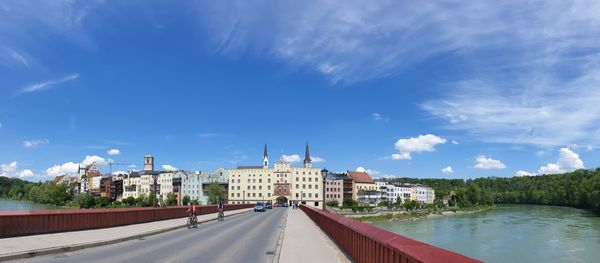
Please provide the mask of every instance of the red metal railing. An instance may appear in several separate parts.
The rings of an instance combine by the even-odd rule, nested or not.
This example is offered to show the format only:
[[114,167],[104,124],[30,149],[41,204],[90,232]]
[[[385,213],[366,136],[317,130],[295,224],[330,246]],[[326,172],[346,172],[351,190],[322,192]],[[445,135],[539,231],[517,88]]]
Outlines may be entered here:
[[417,241],[373,226],[368,224],[356,221],[346,217],[313,208],[306,206],[301,206],[302,210],[350,256],[357,262],[378,263],[385,263],[400,262],[404,263],[421,262],[482,262],[463,255]]
[[[0,238],[51,233],[60,232],[102,228],[149,222],[186,217],[188,206],[179,206],[177,207],[142,208],[85,209],[73,210],[50,210],[28,211],[6,211],[0,212]],[[204,214],[215,213],[218,211],[215,205],[208,206],[197,206],[198,214]],[[253,207],[253,204],[232,204],[224,206],[226,211]]]

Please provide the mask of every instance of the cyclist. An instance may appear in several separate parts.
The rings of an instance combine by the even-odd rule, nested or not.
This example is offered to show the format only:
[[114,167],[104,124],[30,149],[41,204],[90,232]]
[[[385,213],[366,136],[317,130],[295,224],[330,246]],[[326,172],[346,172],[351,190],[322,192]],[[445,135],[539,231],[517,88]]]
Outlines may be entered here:
[[222,200],[219,200],[218,203],[218,212],[219,210],[218,214],[219,220],[223,220],[224,218],[224,204]]
[[196,208],[194,204],[190,202],[190,205],[187,211],[188,214],[190,219],[192,219],[192,224],[190,224],[194,227],[197,227],[197,212]]

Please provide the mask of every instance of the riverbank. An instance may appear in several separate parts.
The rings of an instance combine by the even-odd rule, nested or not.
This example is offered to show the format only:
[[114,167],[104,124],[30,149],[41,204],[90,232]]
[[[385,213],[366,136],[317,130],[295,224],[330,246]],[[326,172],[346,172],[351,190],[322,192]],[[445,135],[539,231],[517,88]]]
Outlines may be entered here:
[[370,223],[370,222],[393,221],[407,221],[438,218],[441,217],[459,215],[475,213],[488,210],[493,208],[495,206],[475,206],[477,207],[459,208],[454,208],[446,209],[441,211],[437,210],[407,211],[401,211],[394,213],[388,213],[379,215],[359,216],[349,217],[358,221]]
[[73,207],[65,206],[58,206],[47,204],[43,204],[25,200],[17,200],[2,198],[0,198],[0,211],[10,211],[33,210],[67,210],[74,209]]

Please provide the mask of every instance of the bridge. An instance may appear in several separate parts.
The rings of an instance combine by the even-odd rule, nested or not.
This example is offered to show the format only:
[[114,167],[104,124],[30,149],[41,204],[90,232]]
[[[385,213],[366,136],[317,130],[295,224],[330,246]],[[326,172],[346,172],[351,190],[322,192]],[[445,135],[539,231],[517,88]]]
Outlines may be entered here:
[[[246,205],[227,205],[225,221],[216,221],[215,207],[201,206],[199,218],[200,223],[197,228],[185,228],[185,215],[180,214],[184,208],[149,208],[117,211],[113,209],[70,212],[11,212],[0,215],[0,253],[0,261],[13,260],[17,262],[225,262],[479,262],[462,255],[406,238],[396,234],[328,212],[304,206],[300,209],[276,207],[265,212],[255,212]],[[88,224],[78,224],[80,230],[63,232],[70,220],[80,220],[90,214],[94,217],[102,217],[114,226],[106,228],[107,222],[101,223],[103,228]],[[52,221],[48,223],[27,229],[27,222]],[[116,217],[129,219],[118,221]],[[139,223],[130,224],[126,221]],[[165,220],[150,220],[159,218]],[[172,216],[176,218],[165,219]]]

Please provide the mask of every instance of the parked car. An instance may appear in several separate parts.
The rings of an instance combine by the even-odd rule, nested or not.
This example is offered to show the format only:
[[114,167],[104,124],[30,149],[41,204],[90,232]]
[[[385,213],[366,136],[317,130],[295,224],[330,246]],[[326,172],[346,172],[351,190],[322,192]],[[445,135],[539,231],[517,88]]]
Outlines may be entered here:
[[264,212],[266,211],[265,204],[263,202],[258,202],[255,204],[254,211],[255,212],[259,212],[257,211]]
[[270,202],[266,202],[265,204],[265,208],[268,209],[272,209],[273,208],[273,204]]

